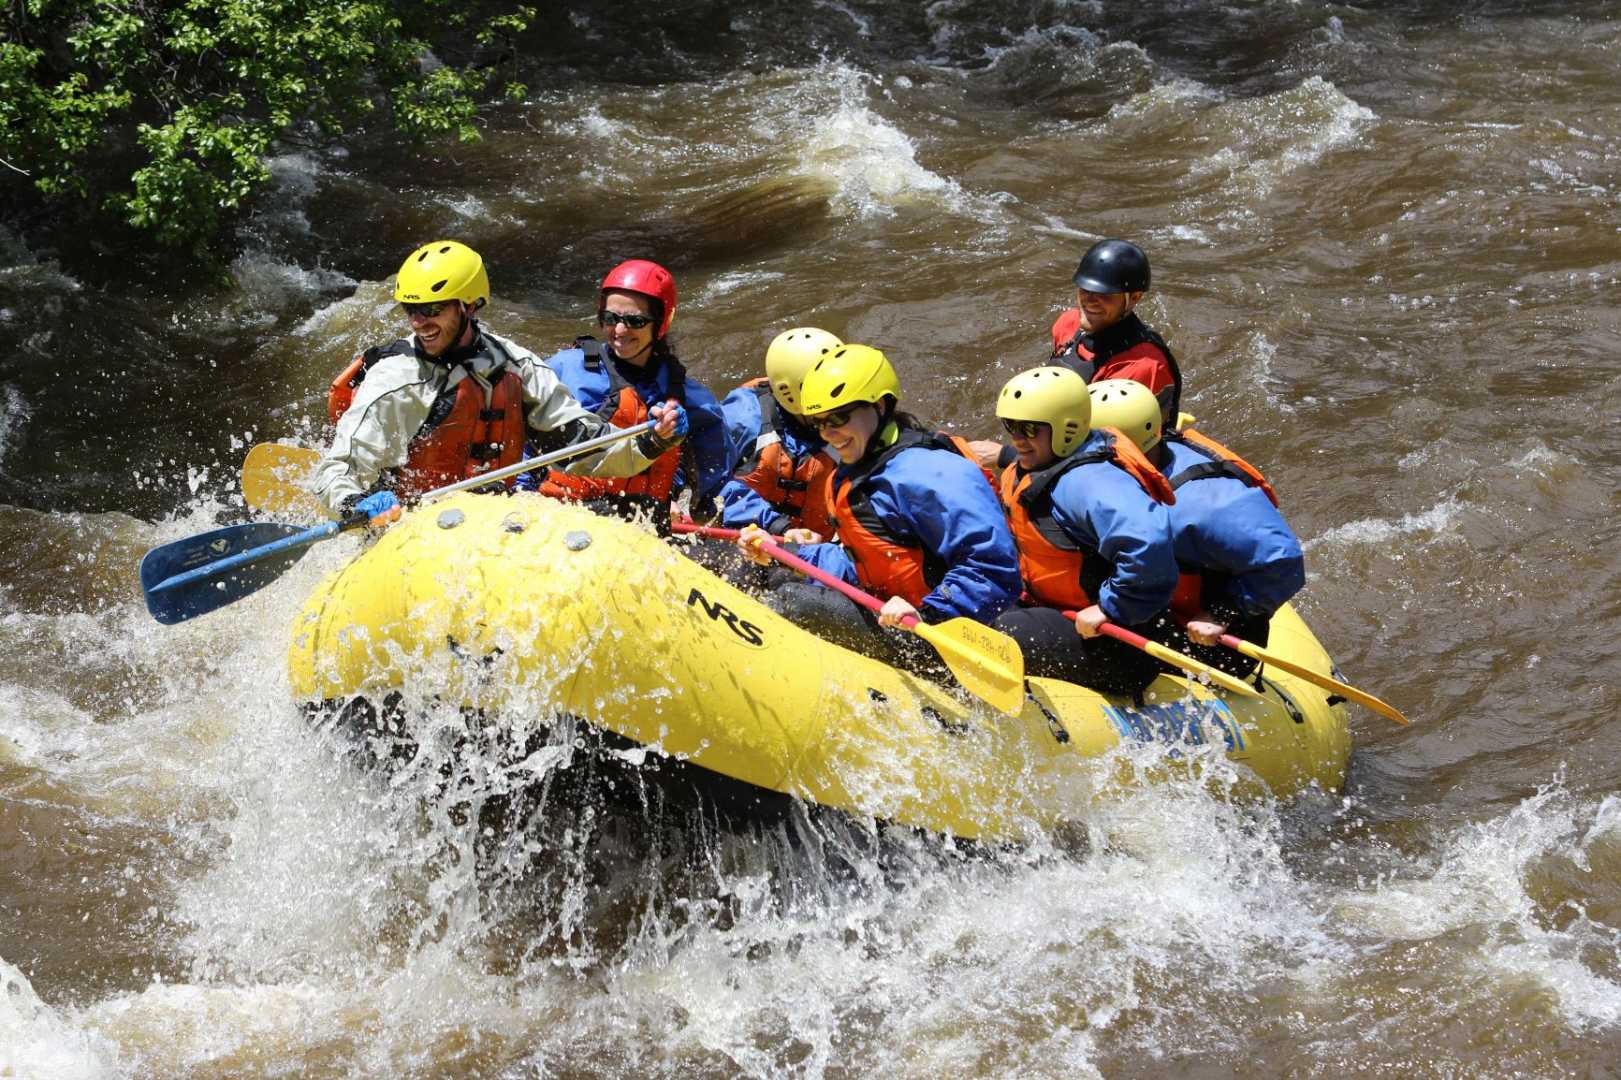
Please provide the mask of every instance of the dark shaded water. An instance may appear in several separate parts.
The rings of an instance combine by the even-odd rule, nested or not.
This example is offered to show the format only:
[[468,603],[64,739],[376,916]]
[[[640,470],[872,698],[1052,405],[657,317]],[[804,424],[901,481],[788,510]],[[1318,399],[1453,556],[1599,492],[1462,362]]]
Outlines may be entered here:
[[[412,155],[375,143],[279,157],[275,190],[244,230],[232,288],[179,293],[157,280],[108,286],[108,261],[0,244],[0,998],[0,1067],[21,1076],[464,1075],[1606,1075],[1621,1049],[1621,752],[1616,752],[1621,348],[1621,21],[1608,5],[942,3],[670,6],[632,18],[560,10],[525,104],[488,111],[483,144]],[[396,332],[385,280],[412,244],[442,233],[484,250],[495,282],[490,324],[543,351],[585,328],[598,276],[616,258],[647,254],[675,268],[683,295],[675,339],[694,372],[719,391],[752,374],[777,330],[810,322],[889,352],[915,412],[985,436],[1000,382],[1038,360],[1079,251],[1103,234],[1135,237],[1155,259],[1148,315],[1178,350],[1200,424],[1267,469],[1308,547],[1309,585],[1299,604],[1349,677],[1416,718],[1406,730],[1360,714],[1350,791],[1286,806],[1236,809],[1199,789],[1158,788],[1097,812],[1086,839],[968,860],[926,844],[798,818],[745,838],[550,815],[553,855],[528,877],[477,885],[464,826],[344,769],[291,709],[282,667],[288,624],[303,596],[353,549],[324,544],[272,589],[210,617],[162,629],[142,609],[133,569],[145,548],[240,517],[233,493],[246,447],[288,437],[319,446],[324,385],[356,348]]]

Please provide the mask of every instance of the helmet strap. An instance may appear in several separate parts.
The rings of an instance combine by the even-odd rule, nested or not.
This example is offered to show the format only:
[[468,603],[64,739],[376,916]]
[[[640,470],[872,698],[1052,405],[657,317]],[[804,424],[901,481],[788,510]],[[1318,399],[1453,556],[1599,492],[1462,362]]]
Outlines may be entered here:
[[886,398],[889,408],[879,407],[879,424],[867,448],[867,453],[888,448],[896,442],[900,435],[900,425],[894,418],[896,406],[894,400]]
[[453,338],[453,344],[457,347],[464,347],[471,344],[476,334],[476,323],[472,316],[472,312],[477,309],[465,302],[458,301],[460,318],[457,331]]

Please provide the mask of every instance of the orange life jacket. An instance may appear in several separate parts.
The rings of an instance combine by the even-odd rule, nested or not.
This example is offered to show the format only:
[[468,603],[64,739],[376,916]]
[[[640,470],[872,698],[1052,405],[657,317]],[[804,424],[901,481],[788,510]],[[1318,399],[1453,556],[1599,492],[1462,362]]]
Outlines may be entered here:
[[914,447],[955,452],[974,462],[966,441],[959,437],[902,428],[894,444],[850,467],[842,479],[830,471],[826,483],[838,540],[850,555],[862,587],[882,599],[899,595],[916,608],[944,577],[948,568],[938,556],[924,549],[915,537],[908,536],[876,516],[864,483],[900,452]]
[[[1223,445],[1190,428],[1165,433],[1164,438],[1181,442],[1208,458],[1207,462],[1185,468],[1168,479],[1173,491],[1188,482],[1205,478],[1223,476],[1237,479],[1250,486],[1260,488],[1275,508],[1280,504],[1275,491],[1259,470]],[[1203,609],[1202,594],[1202,575],[1198,573],[1182,573],[1172,599],[1171,608],[1174,615],[1184,620],[1197,617]]]
[[[645,470],[631,477],[617,478],[580,477],[554,470],[548,472],[538,488],[541,493],[556,498],[576,501],[612,496],[623,496],[667,509],[674,490],[674,480],[682,462],[683,446],[677,446],[661,455]],[[631,427],[650,419],[649,406],[606,356],[606,346],[590,338],[580,338],[574,344],[584,350],[586,370],[606,371],[609,385],[603,401],[594,412],[616,429]],[[676,363],[669,373],[670,396],[667,401],[685,405],[685,370]],[[689,467],[689,477],[696,477]]]
[[[407,461],[390,479],[388,486],[404,499],[521,461],[526,434],[522,380],[503,364],[495,370],[489,391],[465,371],[452,390],[447,385],[434,400],[428,416],[409,443]],[[329,415],[334,424],[352,404],[355,390],[365,378],[366,370],[386,356],[412,353],[410,343],[402,339],[386,346],[375,347],[357,356],[330,386],[328,400]],[[506,355],[492,339],[486,338],[494,349]]]
[[1096,550],[1085,550],[1054,520],[1051,494],[1059,480],[1072,469],[1087,464],[1105,462],[1116,465],[1131,475],[1152,499],[1170,506],[1176,501],[1169,483],[1130,440],[1113,428],[1101,428],[1112,437],[1111,446],[1069,456],[1032,472],[1023,472],[1016,463],[1003,470],[999,494],[1019,551],[1020,569],[1028,598],[1038,605],[1080,610],[1092,605],[1098,589],[1114,570]]
[[411,355],[414,351],[409,339],[400,339],[385,345],[374,346],[355,356],[351,363],[330,383],[327,401],[329,421],[335,425],[352,404],[355,392],[364,380],[369,369],[384,357],[395,355]]
[[810,529],[827,538],[833,535],[832,513],[828,504],[829,490],[828,479],[838,464],[835,456],[825,447],[796,462],[784,446],[774,424],[775,401],[767,378],[758,378],[742,385],[757,393],[761,422],[752,457],[744,459],[734,475],[764,499],[774,510],[790,519],[790,527]]

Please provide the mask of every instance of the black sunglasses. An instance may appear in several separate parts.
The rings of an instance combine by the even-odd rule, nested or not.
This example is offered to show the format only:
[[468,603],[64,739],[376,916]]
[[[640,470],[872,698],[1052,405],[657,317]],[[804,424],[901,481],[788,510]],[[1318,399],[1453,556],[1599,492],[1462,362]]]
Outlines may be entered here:
[[1037,438],[1042,430],[1050,425],[1041,422],[1021,420],[1003,419],[1003,427],[1012,437],[1029,440]]
[[854,403],[848,406],[829,412],[805,418],[806,423],[814,430],[819,432],[828,429],[844,427],[849,423],[854,413],[864,403]]
[[639,330],[651,325],[654,321],[652,317],[638,314],[626,314],[604,310],[599,312],[597,318],[600,326],[604,327],[621,324],[632,330]]
[[452,301],[440,301],[438,302],[412,303],[403,303],[399,304],[407,317],[420,316],[427,318],[437,317]]

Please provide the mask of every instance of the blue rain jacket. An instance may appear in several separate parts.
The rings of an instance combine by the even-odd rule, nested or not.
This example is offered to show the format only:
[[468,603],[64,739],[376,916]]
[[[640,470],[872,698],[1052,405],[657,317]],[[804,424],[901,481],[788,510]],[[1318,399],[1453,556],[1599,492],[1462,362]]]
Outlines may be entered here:
[[[988,624],[1015,602],[1022,590],[1016,549],[998,498],[976,464],[949,450],[912,447],[899,452],[863,483],[875,515],[897,534],[915,538],[918,546],[938,557],[947,569],[941,581],[924,597],[918,609],[926,622],[965,616]],[[800,547],[801,557],[851,583],[859,584],[854,565],[845,549],[835,542]],[[835,486],[842,482],[848,468],[841,465],[835,474]]]
[[788,527],[789,518],[775,510],[766,500],[735,476],[736,470],[752,458],[762,424],[761,401],[768,400],[773,411],[772,424],[784,448],[797,463],[821,450],[826,443],[791,416],[769,395],[763,399],[754,389],[744,386],[731,391],[721,403],[732,454],[727,471],[733,474],[722,487],[719,495],[722,505],[721,519],[724,526],[740,529],[751,523],[778,535]]
[[[1054,521],[1088,553],[1095,551],[1114,568],[1093,597],[1110,620],[1125,625],[1141,625],[1168,608],[1179,575],[1170,532],[1169,508],[1151,497],[1130,473],[1107,461],[1076,466],[1058,480],[1051,494]],[[1094,430],[1074,453],[1081,454],[1107,449],[1106,435]]]
[[[731,457],[721,406],[708,389],[689,376],[685,381],[685,405],[688,415],[689,429],[685,439],[692,447],[699,473],[692,500],[693,511],[698,512],[717,495],[729,476]],[[586,353],[579,348],[569,348],[556,353],[543,362],[556,374],[585,409],[594,412],[602,405],[609,389],[609,377],[606,367],[594,371],[586,366]],[[663,362],[644,370],[622,363],[617,365],[619,373],[649,405],[662,404],[669,396],[669,368]],[[676,490],[695,487],[686,473],[685,459],[675,478]]]
[[[1187,481],[1176,489],[1177,503],[1168,509],[1177,561],[1189,572],[1206,572],[1203,604],[1208,611],[1227,603],[1244,616],[1268,618],[1305,585],[1302,544],[1263,491],[1234,477],[1216,476]],[[1173,482],[1182,470],[1207,463],[1212,459],[1185,445],[1169,439],[1164,445],[1168,456],[1162,471]]]

